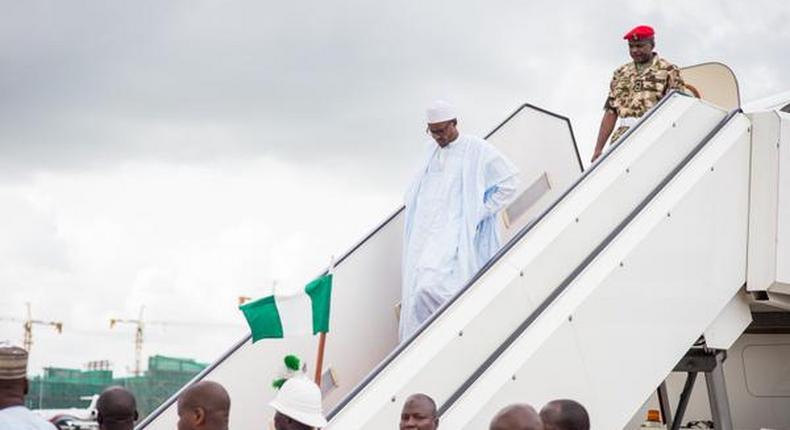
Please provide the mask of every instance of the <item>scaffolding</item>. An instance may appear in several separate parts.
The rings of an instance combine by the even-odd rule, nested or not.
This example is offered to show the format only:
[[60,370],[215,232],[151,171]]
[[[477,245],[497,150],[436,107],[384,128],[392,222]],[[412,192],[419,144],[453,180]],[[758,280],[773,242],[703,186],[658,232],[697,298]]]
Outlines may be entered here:
[[173,394],[198,373],[207,366],[194,360],[157,355],[148,358],[148,368],[142,375],[115,378],[106,362],[95,362],[103,365],[89,365],[87,370],[50,367],[45,368],[43,374],[30,379],[30,387],[26,402],[27,406],[32,409],[49,409],[86,408],[90,402],[79,398],[96,394],[113,385],[124,386],[134,393],[141,418],[148,414]]

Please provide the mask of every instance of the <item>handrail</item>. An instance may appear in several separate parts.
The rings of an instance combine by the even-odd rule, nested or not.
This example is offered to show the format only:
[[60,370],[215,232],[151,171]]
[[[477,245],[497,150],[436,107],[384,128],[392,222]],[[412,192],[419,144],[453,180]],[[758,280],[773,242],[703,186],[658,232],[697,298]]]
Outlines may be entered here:
[[603,160],[609,157],[612,153],[650,118],[674,95],[688,97],[686,94],[673,90],[664,97],[646,113],[634,126],[630,128],[613,144],[611,149],[600,156],[598,160],[589,168],[547,208],[537,217],[525,226],[501,248],[465,285],[435,312],[408,338],[402,342],[343,399],[327,414],[327,419],[330,420],[372,381],[425,330],[438,318],[481,277],[492,267],[536,225],[555,209],[560,203],[565,198],[599,166]]
[[[135,430],[142,430],[176,402],[179,396],[190,386],[200,381],[217,368],[251,339],[251,334],[247,334],[208,366],[201,371],[135,426]],[[581,171],[583,166],[578,148],[569,118],[525,102],[484,137],[488,139],[524,109],[532,109],[565,121],[570,132],[575,154]],[[381,223],[343,254],[335,263],[336,267],[340,265],[349,257],[392,221],[404,210],[405,206],[401,206]],[[322,276],[328,273],[328,268],[322,272],[317,276]]]
[[738,108],[728,113],[662,180],[603,240],[541,303],[475,371],[441,406],[438,411],[440,416],[450,408],[482,375],[531,325],[550,305],[608,246],[640,213],[670,181],[674,179],[679,173],[719,132],[735,115],[742,111]]

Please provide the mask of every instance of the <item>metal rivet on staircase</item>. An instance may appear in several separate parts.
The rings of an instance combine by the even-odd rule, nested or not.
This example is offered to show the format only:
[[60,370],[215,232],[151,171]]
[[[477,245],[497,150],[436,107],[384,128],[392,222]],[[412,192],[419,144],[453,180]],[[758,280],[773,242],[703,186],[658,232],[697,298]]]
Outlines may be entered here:
[[394,395],[391,399],[391,402],[394,402],[392,403],[396,402],[396,398]]
[[630,173],[630,168],[626,168],[625,172],[628,173]]
[[714,170],[714,166],[711,166],[710,169],[711,172],[715,171]]
[[671,217],[671,213],[669,212],[667,212],[667,216],[668,218]]
[[624,267],[624,263],[621,261],[619,264],[620,267]]
[[672,124],[672,127],[676,127],[676,123],[674,121]]
[[463,335],[463,331],[459,331],[458,334],[459,337],[462,337]]
[[573,315],[569,315],[568,317],[568,321],[571,322],[572,322],[573,317],[571,316]]
[[575,218],[575,222],[578,223],[579,222],[579,218],[577,218],[579,217]]
[[514,381],[517,379],[516,375],[512,375],[511,379]]
[[525,276],[524,275],[523,269],[521,272],[520,270],[519,276],[521,277]]

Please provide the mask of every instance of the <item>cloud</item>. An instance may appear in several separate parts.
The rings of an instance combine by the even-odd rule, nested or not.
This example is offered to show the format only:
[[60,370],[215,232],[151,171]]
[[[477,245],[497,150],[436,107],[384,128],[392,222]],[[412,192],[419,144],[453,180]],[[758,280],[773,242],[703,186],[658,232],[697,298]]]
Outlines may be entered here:
[[763,1],[759,7],[736,2],[673,2],[653,3],[611,2],[592,4],[582,1],[559,8],[548,2],[509,2],[499,6],[433,3],[376,5],[359,2],[337,5],[237,3],[220,7],[209,2],[174,3],[164,6],[153,2],[116,5],[91,2],[74,5],[12,3],[2,18],[4,73],[0,83],[4,97],[0,104],[0,162],[6,175],[26,173],[28,169],[74,168],[100,166],[133,158],[195,162],[257,154],[315,163],[338,154],[364,160],[386,151],[396,168],[405,168],[410,160],[406,144],[420,138],[421,107],[437,95],[456,99],[468,116],[469,130],[482,134],[523,101],[537,103],[578,119],[585,142],[593,136],[607,79],[613,68],[628,59],[619,39],[624,30],[641,21],[657,26],[661,51],[682,65],[717,59],[731,63],[742,76],[745,96],[772,92],[788,62],[773,52],[781,52],[789,33],[783,24],[789,15],[777,2]]
[[[788,89],[786,78],[790,12],[781,0],[772,1],[552,2],[510,1],[496,3],[449,2],[331,3],[283,2],[274,4],[246,1],[220,5],[209,1],[107,3],[5,2],[0,20],[0,236],[0,314],[20,316],[29,300],[38,316],[68,322],[63,336],[38,328],[35,365],[78,365],[90,359],[111,358],[122,368],[131,365],[132,327],[108,328],[112,316],[135,317],[143,304],[148,318],[217,323],[195,342],[183,326],[151,326],[147,351],[186,355],[209,360],[235,338],[225,324],[237,324],[235,296],[262,294],[274,280],[298,284],[324,266],[329,255],[342,251],[399,204],[400,196],[417,162],[425,136],[421,109],[434,98],[449,98],[460,107],[463,131],[483,135],[525,101],[571,117],[583,160],[591,153],[612,69],[628,60],[621,34],[635,24],[648,23],[657,28],[659,52],[682,66],[713,60],[730,64],[738,76],[744,101]],[[22,338],[19,327],[0,322],[0,337]]]
[[[364,186],[356,187],[326,169],[302,171],[287,163],[260,158],[244,161],[238,160],[219,166],[173,166],[166,163],[126,163],[113,170],[76,173],[39,174],[30,186],[0,186],[0,196],[30,195],[12,202],[19,212],[16,224],[3,223],[11,240],[0,249],[0,283],[4,288],[2,313],[23,318],[24,302],[31,301],[40,319],[67,321],[64,335],[46,340],[54,345],[90,342],[90,335],[125,337],[121,327],[110,333],[107,325],[111,317],[135,318],[143,305],[147,319],[170,322],[163,326],[172,335],[188,333],[185,322],[195,322],[239,332],[242,326],[236,306],[238,296],[261,296],[271,293],[272,282],[277,281],[285,288],[303,285],[327,265],[331,254],[339,255],[396,206],[400,196],[384,194]],[[228,340],[227,332],[213,330],[205,335],[221,340],[198,347],[188,338],[159,343],[154,335],[150,340],[152,350],[194,351],[190,354],[209,361]],[[110,343],[90,349],[92,355],[110,354],[115,362],[130,365],[128,350],[108,348]],[[21,330],[0,323],[0,337],[21,338]],[[37,358],[37,367],[47,360],[61,362],[60,354]],[[44,251],[56,243],[56,258]],[[50,337],[42,327],[35,332]],[[13,221],[5,211],[4,221]]]

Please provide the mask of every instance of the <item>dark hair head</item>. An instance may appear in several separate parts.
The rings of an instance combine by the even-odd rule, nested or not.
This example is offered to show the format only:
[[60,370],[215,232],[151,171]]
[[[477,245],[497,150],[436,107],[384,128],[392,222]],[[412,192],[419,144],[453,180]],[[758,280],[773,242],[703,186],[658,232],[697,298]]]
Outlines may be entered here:
[[589,416],[586,410],[580,403],[570,399],[558,399],[550,402],[544,406],[540,413],[542,419],[545,423],[554,427],[559,430],[590,430],[590,424]]
[[109,429],[119,429],[132,428],[138,416],[135,397],[130,391],[123,387],[119,386],[113,386],[104,390],[99,397],[96,404],[97,416],[97,420],[102,428]]
[[432,417],[437,417],[437,407],[435,401],[429,396],[425,394],[421,393],[417,393],[409,396],[404,403],[404,404],[411,402],[424,402],[429,406]]
[[223,386],[216,382],[204,380],[196,383],[187,388],[178,398],[178,410],[194,410],[201,409],[205,415],[207,421],[218,423],[224,426],[227,426],[230,408],[230,398]]

